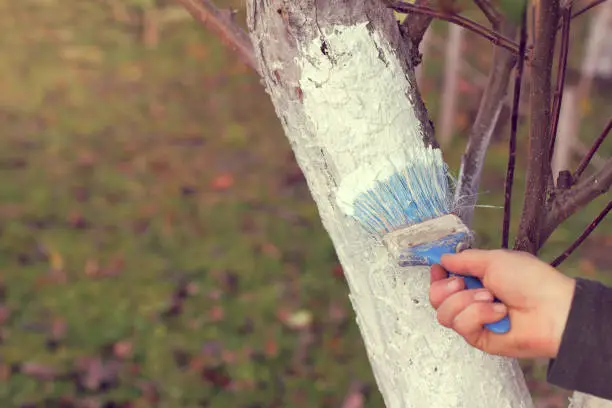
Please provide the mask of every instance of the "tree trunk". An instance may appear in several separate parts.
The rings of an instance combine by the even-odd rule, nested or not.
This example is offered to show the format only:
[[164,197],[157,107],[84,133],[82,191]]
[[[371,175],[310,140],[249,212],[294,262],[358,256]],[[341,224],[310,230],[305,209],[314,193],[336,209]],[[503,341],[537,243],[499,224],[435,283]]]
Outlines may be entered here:
[[571,401],[568,408],[612,408],[612,401],[606,400],[589,395],[584,393],[574,392],[571,398]]
[[389,257],[388,252],[337,207],[335,194],[343,182],[362,167],[385,163],[391,156],[406,154],[417,145],[435,145],[429,120],[415,84],[414,69],[410,66],[407,41],[402,41],[392,13],[374,0],[249,0],[248,5],[248,24],[263,81],[304,174],[325,228],[331,237],[348,282],[351,300],[376,380],[388,408],[442,408],[449,407],[491,408],[516,408],[533,406],[517,361],[487,355],[469,346],[457,335],[438,324],[428,300],[429,275],[426,267],[399,268]]

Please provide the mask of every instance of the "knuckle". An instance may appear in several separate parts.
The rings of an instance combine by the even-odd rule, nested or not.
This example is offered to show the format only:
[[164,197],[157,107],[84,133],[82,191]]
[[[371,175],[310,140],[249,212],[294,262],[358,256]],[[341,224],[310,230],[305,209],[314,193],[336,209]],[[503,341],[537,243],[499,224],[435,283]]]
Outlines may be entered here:
[[445,327],[449,328],[451,327],[451,323],[446,315],[442,313],[437,313],[437,319],[438,323]]

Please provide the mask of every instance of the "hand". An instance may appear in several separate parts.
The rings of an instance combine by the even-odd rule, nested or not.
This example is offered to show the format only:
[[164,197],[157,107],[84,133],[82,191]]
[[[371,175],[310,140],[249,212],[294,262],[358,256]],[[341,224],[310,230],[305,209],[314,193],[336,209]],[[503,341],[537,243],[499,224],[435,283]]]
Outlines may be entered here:
[[[470,249],[457,254],[442,256],[441,265],[433,265],[431,271],[430,302],[437,311],[438,320],[443,326],[451,328],[464,337],[469,344],[487,353],[519,358],[556,357],[569,312],[576,282],[530,254],[523,252],[503,250],[482,250]],[[511,330],[504,334],[494,334],[482,326],[487,323],[492,323],[503,317],[509,312]],[[486,289],[464,290],[463,278],[455,277],[449,278],[443,267],[453,273],[478,277]],[[491,302],[495,296],[504,304]]]

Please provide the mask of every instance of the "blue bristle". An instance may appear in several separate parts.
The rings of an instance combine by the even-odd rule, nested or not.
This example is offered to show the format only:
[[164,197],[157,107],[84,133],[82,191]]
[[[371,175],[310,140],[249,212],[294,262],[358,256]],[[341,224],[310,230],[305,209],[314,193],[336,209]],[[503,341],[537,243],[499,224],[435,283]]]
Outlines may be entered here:
[[450,213],[452,209],[452,199],[446,167],[435,163],[419,161],[396,172],[385,180],[376,182],[374,187],[356,197],[354,201],[354,216],[372,235],[379,236],[403,227],[415,224]]

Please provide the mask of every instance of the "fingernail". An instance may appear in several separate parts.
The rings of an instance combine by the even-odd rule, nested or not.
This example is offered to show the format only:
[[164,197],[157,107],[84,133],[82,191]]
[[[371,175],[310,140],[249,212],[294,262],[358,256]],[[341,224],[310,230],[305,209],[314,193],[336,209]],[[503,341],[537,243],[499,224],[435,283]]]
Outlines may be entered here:
[[507,309],[505,305],[501,303],[495,303],[493,306],[494,311],[498,313],[501,313],[506,312]]
[[491,293],[487,291],[480,291],[475,293],[474,298],[477,301],[491,301],[493,298]]
[[460,286],[460,283],[458,279],[456,278],[454,278],[450,280],[447,285],[447,289],[450,291],[458,290]]

